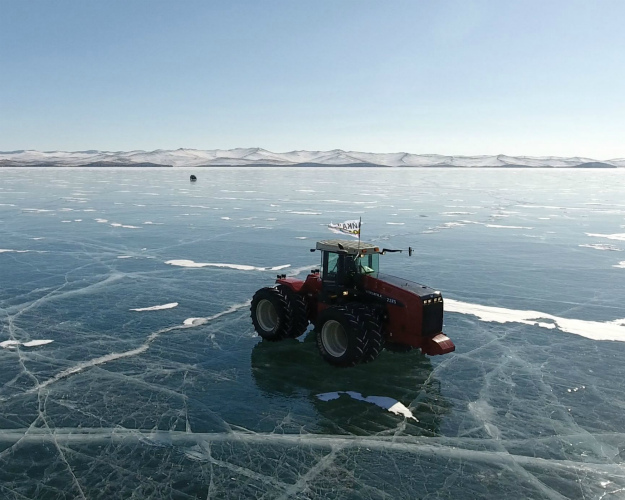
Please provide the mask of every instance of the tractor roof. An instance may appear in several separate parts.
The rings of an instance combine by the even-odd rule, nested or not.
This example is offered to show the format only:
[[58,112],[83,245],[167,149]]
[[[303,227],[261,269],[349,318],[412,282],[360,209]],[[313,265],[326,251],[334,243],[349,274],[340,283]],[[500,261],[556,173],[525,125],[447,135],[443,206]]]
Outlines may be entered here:
[[381,253],[381,250],[375,244],[351,240],[325,240],[317,242],[316,247],[317,250],[336,252],[345,251],[349,254],[356,255],[363,253],[370,254],[377,253]]

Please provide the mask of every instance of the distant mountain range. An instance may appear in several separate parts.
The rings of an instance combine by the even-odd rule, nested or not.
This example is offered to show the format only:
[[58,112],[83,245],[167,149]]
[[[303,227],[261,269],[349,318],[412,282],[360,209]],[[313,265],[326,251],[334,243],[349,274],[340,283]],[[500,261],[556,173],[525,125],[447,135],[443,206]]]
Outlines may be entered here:
[[591,158],[573,157],[568,158],[548,156],[539,157],[498,155],[494,156],[452,156],[429,154],[389,153],[368,153],[338,150],[324,151],[293,151],[285,153],[275,153],[259,148],[240,148],[228,150],[202,150],[182,149],[168,150],[115,152],[90,150],[73,152],[53,151],[44,152],[29,150],[0,152],[0,167],[75,167],[154,166],[175,167],[232,166],[369,166],[396,167],[501,167],[564,168],[610,168],[625,167],[625,158],[600,161]]

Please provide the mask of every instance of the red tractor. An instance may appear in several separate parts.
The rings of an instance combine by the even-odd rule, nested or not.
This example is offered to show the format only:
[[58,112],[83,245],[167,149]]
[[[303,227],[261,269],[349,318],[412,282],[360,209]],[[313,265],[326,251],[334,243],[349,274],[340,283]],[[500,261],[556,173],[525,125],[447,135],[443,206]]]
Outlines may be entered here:
[[384,347],[390,350],[408,350],[419,347],[427,355],[442,355],[456,350],[453,343],[443,332],[443,299],[440,293],[422,284],[379,273],[379,255],[391,250],[381,249],[373,244],[343,240],[318,241],[314,250],[321,251],[321,269],[312,270],[305,281],[278,274],[275,286],[260,289],[255,293],[251,303],[251,317],[257,333],[264,339],[270,341],[300,337],[307,329],[309,322],[315,325],[317,332],[317,344],[323,359],[336,366],[349,366],[374,360]]

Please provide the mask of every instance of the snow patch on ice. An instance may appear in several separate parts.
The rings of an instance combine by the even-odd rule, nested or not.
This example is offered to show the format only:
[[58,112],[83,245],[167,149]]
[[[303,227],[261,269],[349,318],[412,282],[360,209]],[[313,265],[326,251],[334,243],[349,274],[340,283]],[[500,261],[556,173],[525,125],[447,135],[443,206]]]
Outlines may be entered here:
[[392,398],[383,396],[371,396],[363,397],[361,393],[350,391],[339,391],[335,392],[316,394],[317,398],[323,401],[328,401],[338,399],[341,394],[346,394],[353,399],[374,404],[392,413],[414,419],[416,422],[418,420],[407,407],[400,402]]
[[580,244],[579,247],[592,248],[597,250],[616,251],[621,251],[621,249],[620,248],[615,246],[616,245],[604,244]]
[[183,325],[188,326],[200,326],[218,318],[225,315],[230,314],[239,310],[243,308],[248,308],[252,301],[247,301],[242,303],[234,304],[227,309],[216,314],[208,317],[196,317],[188,318],[184,320]]
[[53,340],[47,339],[44,339],[40,340],[34,340],[27,342],[23,343],[22,345],[26,347],[32,347],[44,345],[48,344],[53,342]]
[[585,233],[587,236],[604,238],[614,240],[625,241],[625,233],[606,234],[590,233]]
[[265,271],[269,270],[271,271],[280,270],[291,266],[289,264],[282,265],[266,268],[268,267],[258,267],[247,265],[223,263],[208,263],[196,262],[191,260],[181,259],[172,260],[166,261],[165,264],[182,267],[193,268],[211,267],[226,268],[248,271]]
[[0,343],[0,347],[7,349],[13,349],[20,345],[27,347],[35,347],[48,344],[53,342],[53,340],[45,339],[40,340],[34,340],[26,342],[23,342],[15,340],[7,340]]
[[506,225],[486,224],[485,225],[486,227],[495,228],[514,229],[533,229],[533,227],[520,226]]
[[537,311],[527,310],[517,310],[467,303],[450,299],[445,299],[445,311],[477,316],[480,320],[488,322],[505,323],[511,322],[537,326],[548,329],[553,329],[557,328],[561,331],[585,337],[594,340],[608,340],[625,342],[625,324],[614,322],[603,322],[564,318]]
[[178,301],[173,303],[168,303],[166,304],[147,307],[130,309],[130,311],[135,311],[139,312],[146,311],[153,311],[169,309],[177,307],[179,305]]

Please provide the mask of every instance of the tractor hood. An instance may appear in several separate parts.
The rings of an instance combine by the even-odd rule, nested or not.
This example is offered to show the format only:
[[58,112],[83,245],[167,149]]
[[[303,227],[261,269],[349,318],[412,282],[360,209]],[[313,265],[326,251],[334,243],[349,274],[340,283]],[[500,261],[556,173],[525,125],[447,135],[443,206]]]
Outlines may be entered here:
[[385,274],[379,273],[377,277],[367,276],[363,283],[365,292],[379,302],[386,303],[388,314],[388,335],[391,342],[408,345],[421,348],[424,353],[431,355],[445,354],[454,350],[454,343],[443,334],[443,299],[441,293],[427,286],[408,280]]
[[424,299],[433,298],[440,295],[441,293],[427,286],[411,281],[405,279],[382,273],[379,273],[377,279],[395,287],[418,296]]

